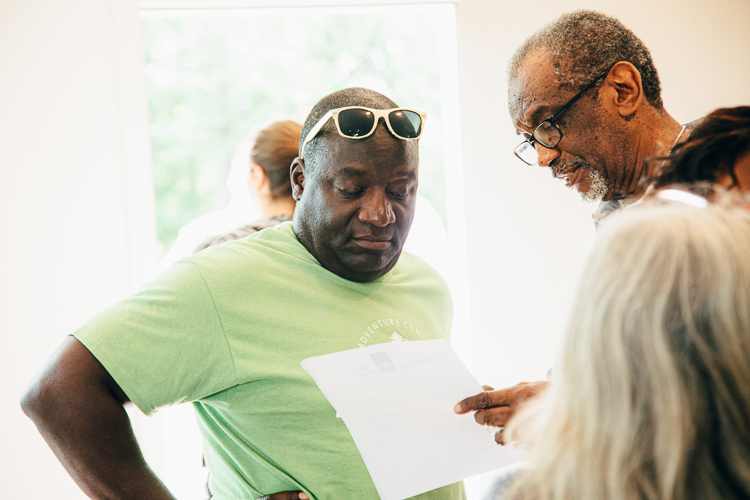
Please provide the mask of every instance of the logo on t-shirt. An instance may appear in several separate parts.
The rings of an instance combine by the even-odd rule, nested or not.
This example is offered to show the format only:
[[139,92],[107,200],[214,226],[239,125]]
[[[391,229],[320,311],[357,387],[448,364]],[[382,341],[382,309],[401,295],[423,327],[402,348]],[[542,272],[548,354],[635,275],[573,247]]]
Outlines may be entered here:
[[410,340],[415,340],[426,339],[425,334],[411,322],[398,319],[389,318],[376,320],[365,329],[358,340],[358,347],[366,347],[367,345],[385,342],[404,342]]

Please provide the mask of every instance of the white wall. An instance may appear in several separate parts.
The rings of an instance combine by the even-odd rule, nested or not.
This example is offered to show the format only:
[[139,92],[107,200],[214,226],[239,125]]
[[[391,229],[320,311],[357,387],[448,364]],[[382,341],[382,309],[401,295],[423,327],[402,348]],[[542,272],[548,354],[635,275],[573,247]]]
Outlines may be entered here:
[[[145,100],[136,0],[0,0],[0,289],[0,312],[3,347],[0,356],[0,487],[4,498],[67,499],[83,497],[17,406],[21,391],[68,332],[95,311],[129,292],[148,273],[154,236]],[[666,108],[683,122],[718,107],[750,102],[750,32],[750,3],[745,0],[685,1],[582,2],[539,0],[533,4],[492,0],[460,0],[457,7],[463,140],[476,364],[480,380],[500,386],[541,377],[552,363],[553,351],[584,251],[593,233],[590,210],[542,170],[523,166],[510,153],[518,140],[506,116],[504,65],[513,49],[534,29],[563,11],[587,5],[618,16],[650,46],[663,81]]]
[[0,309],[2,340],[0,359],[0,493],[3,498],[54,499],[84,498],[18,406],[21,392],[67,333],[97,310],[130,292],[147,267],[154,236],[148,138],[146,131],[146,105],[141,73],[123,74],[123,68],[138,62],[139,48],[131,50],[119,43],[139,28],[134,2],[99,0],[10,0],[0,3],[0,263]]
[[476,371],[481,382],[500,387],[526,380],[541,380],[552,363],[557,338],[564,324],[567,309],[584,254],[595,230],[589,215],[595,207],[580,204],[575,193],[567,191],[562,183],[551,178],[548,169],[525,166],[511,154],[519,141],[509,119],[506,104],[505,64],[513,52],[533,31],[562,13],[579,8],[593,8],[619,18],[641,38],[650,49],[662,81],[665,107],[681,123],[696,118],[718,107],[750,103],[750,3],[746,0],[613,1],[538,0],[534,2],[459,0],[457,7],[464,163],[468,225],[468,238]]

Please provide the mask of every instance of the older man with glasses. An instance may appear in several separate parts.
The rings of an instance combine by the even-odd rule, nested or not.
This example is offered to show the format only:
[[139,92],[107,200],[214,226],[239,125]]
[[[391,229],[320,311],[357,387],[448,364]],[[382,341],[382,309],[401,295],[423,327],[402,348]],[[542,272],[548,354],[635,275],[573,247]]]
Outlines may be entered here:
[[526,139],[515,150],[515,155],[527,164],[550,168],[554,176],[565,180],[568,187],[576,189],[585,201],[603,201],[594,215],[596,221],[638,199],[646,189],[640,181],[648,174],[643,166],[646,158],[667,156],[676,144],[687,139],[696,122],[682,126],[664,110],[659,79],[648,49],[634,34],[617,20],[593,11],[580,10],[560,17],[531,36],[514,54],[508,68],[509,83],[508,102],[511,117],[517,130]]
[[[525,140],[515,148],[515,155],[526,164],[549,168],[554,177],[562,179],[586,201],[602,201],[592,217],[597,224],[613,213],[639,200],[648,188],[644,180],[658,172],[646,172],[646,158],[667,157],[676,145],[686,140],[700,119],[683,126],[669,115],[663,106],[659,79],[648,49],[635,35],[618,20],[594,11],[580,10],[563,15],[537,31],[518,48],[508,65],[508,104],[510,114],[517,131]],[[489,391],[460,402],[455,409],[459,413],[474,411],[477,423],[503,428],[520,403],[544,389],[547,382],[535,382],[497,391]],[[647,162],[658,170],[662,162]],[[502,431],[494,439],[502,443]]]

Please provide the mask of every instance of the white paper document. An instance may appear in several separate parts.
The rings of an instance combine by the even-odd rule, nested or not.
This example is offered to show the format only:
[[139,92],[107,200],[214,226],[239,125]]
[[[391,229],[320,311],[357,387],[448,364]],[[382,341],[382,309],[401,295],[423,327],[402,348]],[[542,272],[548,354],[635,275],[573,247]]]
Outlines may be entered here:
[[382,500],[402,500],[461,480],[468,477],[520,461],[524,456],[517,451],[497,446],[489,429],[476,424],[472,414],[456,415],[452,409],[462,399],[480,393],[483,389],[443,339],[381,344],[305,359],[301,363],[345,423],[361,455]]

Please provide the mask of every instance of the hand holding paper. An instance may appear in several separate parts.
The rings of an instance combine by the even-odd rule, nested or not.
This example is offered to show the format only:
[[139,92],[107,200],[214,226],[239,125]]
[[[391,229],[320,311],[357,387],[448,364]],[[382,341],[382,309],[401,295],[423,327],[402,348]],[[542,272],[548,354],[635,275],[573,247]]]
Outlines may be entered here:
[[399,500],[457,482],[465,478],[519,461],[522,457],[521,453],[497,446],[486,428],[477,426],[471,415],[455,415],[454,407],[458,401],[481,392],[481,387],[444,340],[426,340],[398,343],[380,344],[303,360],[301,365],[311,376],[347,426],[382,499]]

